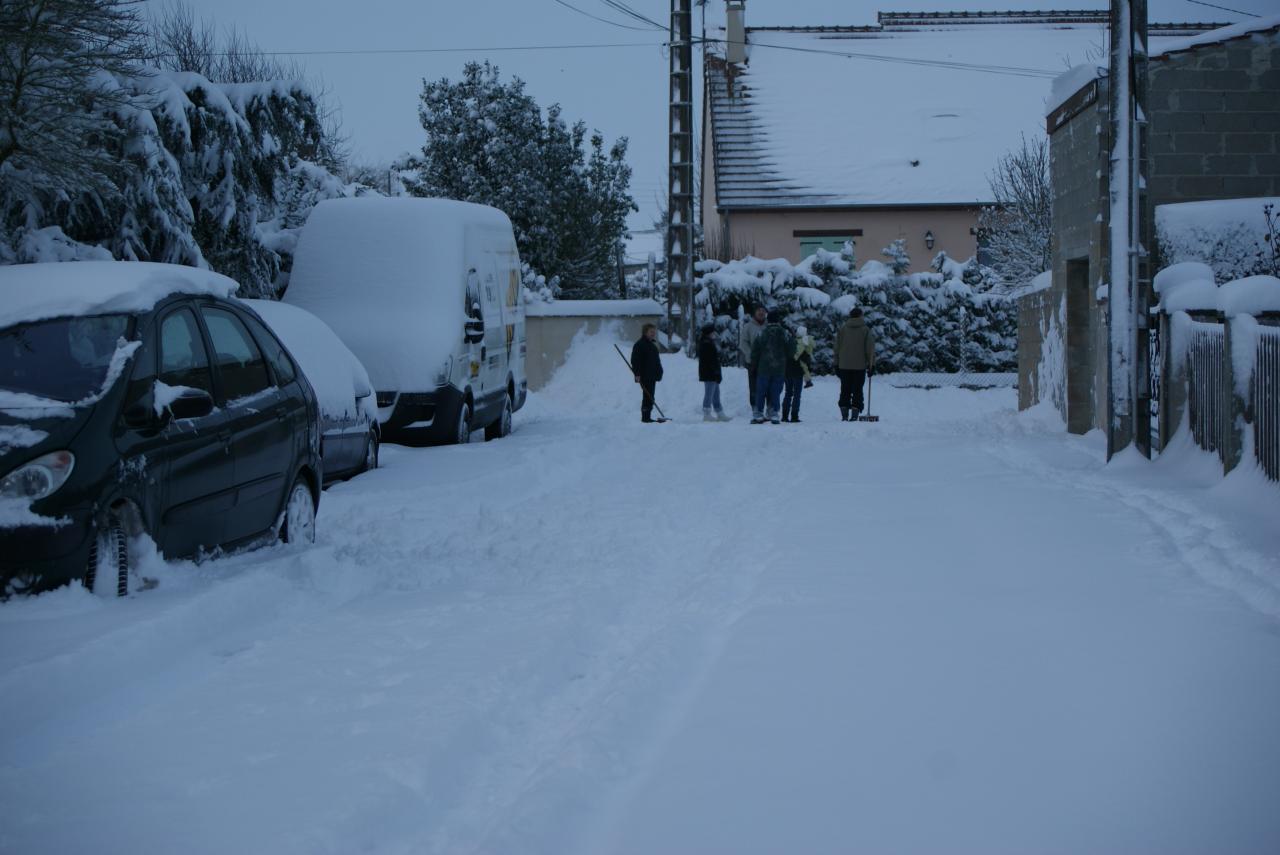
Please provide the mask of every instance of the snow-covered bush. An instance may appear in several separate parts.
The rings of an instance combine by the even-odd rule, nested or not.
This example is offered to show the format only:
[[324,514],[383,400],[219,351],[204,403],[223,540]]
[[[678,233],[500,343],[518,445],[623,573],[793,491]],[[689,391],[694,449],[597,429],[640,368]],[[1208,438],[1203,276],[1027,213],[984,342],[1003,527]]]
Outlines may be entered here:
[[1167,266],[1187,262],[1201,262],[1211,267],[1218,281],[1223,282],[1259,274],[1279,275],[1275,214],[1280,199],[1263,197],[1168,204],[1157,207],[1155,217],[1157,241],[1161,266]]
[[816,341],[814,367],[821,374],[834,370],[832,347],[836,333],[854,306],[862,307],[877,340],[877,360],[882,370],[919,371],[1009,371],[1016,363],[1016,306],[1009,298],[991,292],[996,276],[972,260],[962,263],[940,254],[933,260],[934,273],[906,274],[911,262],[901,242],[895,242],[883,251],[890,263],[870,259],[858,269],[849,246],[842,254],[821,250],[795,266],[783,259],[765,260],[750,257],[730,262],[706,261],[698,263],[697,304],[713,316],[721,336],[720,350],[723,363],[735,365],[740,306],[745,317],[759,305],[783,310],[791,327],[804,326]]

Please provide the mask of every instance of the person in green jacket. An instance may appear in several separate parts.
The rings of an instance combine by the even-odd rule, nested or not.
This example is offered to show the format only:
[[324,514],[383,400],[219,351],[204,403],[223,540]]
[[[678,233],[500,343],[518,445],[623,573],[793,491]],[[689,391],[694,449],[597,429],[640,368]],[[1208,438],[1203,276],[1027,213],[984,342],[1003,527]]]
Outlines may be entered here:
[[849,317],[837,333],[835,348],[835,363],[841,386],[838,404],[842,421],[856,421],[863,408],[863,387],[868,373],[873,373],[875,361],[875,336],[866,324],[861,307],[854,307],[850,312]]
[[774,424],[780,424],[780,400],[785,382],[786,367],[789,355],[793,353],[796,345],[794,337],[782,324],[783,316],[780,310],[775,309],[767,314],[768,322],[752,346],[751,364],[757,374],[757,385],[753,409],[752,424],[762,424],[766,418]]

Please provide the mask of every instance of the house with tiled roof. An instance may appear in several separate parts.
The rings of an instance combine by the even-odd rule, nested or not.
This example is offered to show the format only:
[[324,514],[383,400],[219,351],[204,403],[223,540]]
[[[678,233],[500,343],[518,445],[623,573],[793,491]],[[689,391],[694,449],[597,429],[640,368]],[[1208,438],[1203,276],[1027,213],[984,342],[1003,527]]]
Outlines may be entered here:
[[[1106,11],[879,13],[876,25],[750,27],[745,0],[730,0],[727,27],[707,32],[711,48],[705,62],[701,218],[708,257],[783,257],[797,262],[819,247],[834,250],[853,239],[859,259],[875,258],[893,240],[903,238],[918,270],[941,250],[961,260],[978,252],[977,218],[980,207],[992,201],[987,179],[1000,156],[1019,145],[1022,136],[1043,136],[1045,95],[1050,81],[1068,67],[1089,62],[1106,63]],[[1197,35],[1215,24],[1150,24],[1153,49],[1163,40]]]

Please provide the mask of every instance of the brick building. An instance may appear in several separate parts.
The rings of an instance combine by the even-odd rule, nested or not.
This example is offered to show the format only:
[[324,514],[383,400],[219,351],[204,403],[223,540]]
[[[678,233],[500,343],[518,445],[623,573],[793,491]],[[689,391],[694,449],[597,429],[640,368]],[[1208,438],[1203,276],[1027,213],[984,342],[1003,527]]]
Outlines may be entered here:
[[[1108,267],[1109,155],[1113,147],[1108,132],[1106,76],[1090,77],[1051,112],[1046,121],[1050,139],[1053,234],[1053,272],[1019,298],[1019,403],[1022,409],[1048,399],[1063,413],[1070,431],[1080,433],[1105,426],[1107,367],[1106,271]],[[1173,203],[1280,195],[1280,17],[1268,17],[1153,46],[1149,67],[1148,217],[1159,206]],[[1152,246],[1152,271],[1160,269],[1159,246]]]

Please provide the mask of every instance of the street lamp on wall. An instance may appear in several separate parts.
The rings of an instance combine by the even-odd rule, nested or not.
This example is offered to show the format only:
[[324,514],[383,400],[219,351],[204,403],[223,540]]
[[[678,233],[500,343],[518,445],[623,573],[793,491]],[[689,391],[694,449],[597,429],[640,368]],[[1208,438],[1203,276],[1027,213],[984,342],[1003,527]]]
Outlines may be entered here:
[[935,244],[935,236],[931,230],[927,230],[924,236],[924,239],[927,249],[932,250]]

